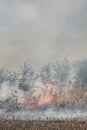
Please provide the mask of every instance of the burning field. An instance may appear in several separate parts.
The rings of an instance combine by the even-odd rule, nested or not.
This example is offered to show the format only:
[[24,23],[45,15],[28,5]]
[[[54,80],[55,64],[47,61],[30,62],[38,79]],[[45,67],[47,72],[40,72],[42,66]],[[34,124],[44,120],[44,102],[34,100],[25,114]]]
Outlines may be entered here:
[[[82,90],[84,89],[77,90],[75,89],[76,90],[71,89],[73,90],[68,90],[66,93],[65,90],[62,90],[61,94],[57,94],[56,96],[55,92],[53,96],[52,93],[54,88],[53,84],[47,84],[47,86],[46,91],[44,95],[41,95],[41,94],[37,96],[34,96],[31,100],[27,99],[29,100],[20,100],[19,105],[20,103],[20,106],[28,109],[28,108],[30,109],[42,107],[46,106],[50,106],[49,107],[53,105],[55,106],[56,104],[56,106],[69,107],[71,106],[72,107],[76,105],[78,106],[79,105],[83,104],[87,102],[87,89]],[[56,88],[59,86],[55,86],[55,90],[58,91]],[[58,93],[57,91],[56,93]]]
[[87,89],[82,89],[81,87],[78,91],[78,89],[71,89],[71,88],[66,91],[65,90],[67,89],[62,89],[61,94],[59,91],[58,87],[59,87],[57,82],[53,82],[48,84],[47,83],[46,90],[41,91],[44,93],[38,95],[35,90],[35,93],[33,93],[33,96],[30,100],[27,96],[27,99],[26,96],[30,93],[26,92],[17,90],[17,88],[12,90],[13,92],[11,93],[12,98],[10,98],[7,100],[3,102],[2,100],[1,104],[2,108],[0,110],[0,118],[3,119],[8,119],[21,120],[37,121],[41,120],[42,121],[47,121],[45,120],[52,121],[61,121],[68,120],[76,121],[74,120],[83,121],[87,121],[87,110],[86,112],[87,106],[86,107],[87,99]]
[[0,130],[38,130],[74,130],[87,130],[87,48],[87,35],[87,0],[0,0]]
[[68,60],[64,59],[65,60],[61,62],[63,63],[58,63],[53,65],[49,63],[41,68],[39,72],[36,72],[33,68],[29,66],[25,63],[23,67],[22,65],[20,72],[19,70],[19,73],[9,73],[11,74],[6,73],[2,70],[1,69],[1,73],[0,92],[0,119],[4,119],[13,120],[11,119],[17,120],[38,121],[67,121],[65,120],[72,121],[87,121],[87,91],[86,68],[87,64],[86,59],[81,61],[76,62],[72,64],[70,64]]

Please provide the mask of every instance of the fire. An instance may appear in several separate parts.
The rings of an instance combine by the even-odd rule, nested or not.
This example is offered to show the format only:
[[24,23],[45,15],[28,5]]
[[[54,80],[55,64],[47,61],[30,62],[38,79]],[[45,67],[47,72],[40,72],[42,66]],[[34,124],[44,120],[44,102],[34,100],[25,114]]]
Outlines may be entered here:
[[[31,108],[31,109],[36,107],[46,105],[50,105],[53,101],[54,99],[52,95],[51,96],[52,88],[53,90],[54,86],[58,86],[58,83],[56,82],[51,82],[53,83],[48,83],[46,86],[46,91],[44,95],[43,94],[39,94],[39,95],[34,97],[34,98],[30,100],[31,99],[25,99],[21,98],[20,100],[17,99],[17,101],[20,107],[29,108],[27,109]],[[15,96],[17,98],[17,92],[16,90],[13,94],[13,98]]]
[[31,102],[30,100],[29,106],[33,107],[38,106],[48,105],[52,103],[53,101],[53,95],[52,97],[51,92],[53,88],[53,87],[58,85],[57,82],[51,82],[53,83],[48,83],[46,87],[46,92],[44,96],[40,95],[36,97],[35,96],[35,100],[34,98]]
[[40,99],[39,104],[43,105],[50,104],[51,104],[51,103],[53,100],[53,98],[51,94],[51,91],[53,87],[53,85],[54,84],[50,83],[48,85],[47,83],[47,88],[45,96],[41,98],[41,101]]
[[[65,92],[66,88],[63,88],[61,94],[57,94],[59,93],[57,91],[58,89],[59,92],[58,87],[57,89],[56,88],[57,87],[60,85],[56,82],[51,82],[53,83],[48,83],[46,86],[46,90],[44,94],[42,93],[41,93],[36,96],[35,96],[36,94],[34,93],[34,98],[32,99],[27,98],[27,100],[22,94],[21,97],[16,96],[20,93],[17,90],[12,93],[13,100],[14,99],[18,102],[16,103],[20,105],[19,106],[23,108],[23,107],[28,109],[32,109],[38,107],[44,106],[45,105],[49,105],[54,103],[55,104],[61,105],[62,104],[66,105],[70,105],[81,102],[85,100],[87,101],[87,89],[82,90],[84,89],[79,90],[77,89],[78,90],[74,89],[76,90],[70,88],[70,89],[67,90],[67,92]],[[55,91],[54,91],[52,90],[56,90],[56,92],[57,92],[56,94]]]

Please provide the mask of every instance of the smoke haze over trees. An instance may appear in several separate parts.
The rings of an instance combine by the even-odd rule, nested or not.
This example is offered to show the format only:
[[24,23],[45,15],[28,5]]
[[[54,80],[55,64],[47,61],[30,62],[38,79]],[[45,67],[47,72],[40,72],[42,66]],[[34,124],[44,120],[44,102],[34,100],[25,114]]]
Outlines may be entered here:
[[67,84],[67,83],[70,79],[70,75],[73,75],[70,73],[74,73],[73,79],[71,80],[74,80],[78,82],[82,83],[83,86],[86,86],[87,84],[87,59],[83,59],[72,62],[74,63],[70,63],[70,61],[66,58],[65,58],[60,62],[58,61],[54,63],[51,63],[51,62],[41,67],[40,71],[39,72],[38,74],[35,69],[33,69],[26,61],[23,66],[20,66],[20,68],[19,72],[12,72],[14,73],[8,72],[6,73],[1,67],[0,72],[0,86],[3,82],[7,81],[12,85],[18,85],[19,89],[21,89],[25,91],[29,91],[30,89],[34,87],[35,83],[39,78],[43,85],[46,85],[47,83],[54,82],[56,81],[60,83],[64,83]]
[[[31,66],[26,62],[21,66],[20,67],[19,72],[7,72],[3,69],[1,67],[0,72],[0,108],[8,111],[21,110],[22,108],[27,109],[36,109],[38,105],[40,109],[43,106],[47,107],[51,105],[56,105],[56,107],[60,106],[64,108],[64,107],[68,107],[70,106],[78,108],[78,106],[81,107],[87,102],[87,59],[83,59],[75,61],[72,63],[66,58],[64,58],[61,62],[57,61],[54,63],[46,63],[48,64],[42,66],[39,72],[38,72]],[[86,108],[86,104],[85,107],[83,108]]]

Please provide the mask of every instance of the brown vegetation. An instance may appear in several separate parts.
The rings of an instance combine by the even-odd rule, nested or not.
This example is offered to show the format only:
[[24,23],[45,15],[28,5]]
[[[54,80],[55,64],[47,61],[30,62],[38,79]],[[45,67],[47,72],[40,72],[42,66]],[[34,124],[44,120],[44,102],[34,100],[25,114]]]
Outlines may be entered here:
[[87,88],[80,87],[69,89],[66,91],[66,88],[63,88],[60,94],[57,92],[58,90],[56,87],[56,92],[53,96],[52,92],[54,88],[55,90],[54,86],[52,86],[48,85],[45,93],[43,97],[43,95],[38,95],[38,96],[33,98],[30,100],[26,100],[26,101],[22,103],[25,108],[32,108],[30,109],[46,105],[52,105],[52,104],[69,106],[79,105],[86,104],[87,102]]
[[64,121],[59,122],[61,121],[51,122],[36,122],[30,121],[32,122],[25,121],[21,121],[15,120],[17,121],[11,120],[4,121],[2,119],[0,122],[0,130],[87,130],[87,122],[78,122],[66,121],[62,122]]

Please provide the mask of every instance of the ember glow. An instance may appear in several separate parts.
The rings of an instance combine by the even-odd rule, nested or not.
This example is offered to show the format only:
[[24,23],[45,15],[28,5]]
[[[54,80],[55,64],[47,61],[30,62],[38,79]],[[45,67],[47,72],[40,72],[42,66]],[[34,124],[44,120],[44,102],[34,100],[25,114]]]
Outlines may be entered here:
[[46,87],[46,93],[44,97],[41,97],[40,101],[39,99],[39,104],[43,105],[50,104],[52,103],[53,99],[52,94],[51,96],[52,87],[53,89],[53,84],[52,83],[48,83]]
[[[54,102],[54,98],[51,93],[52,93],[52,90],[53,88],[58,86],[58,83],[57,82],[53,82],[51,83],[47,83],[46,88],[46,90],[44,94],[45,95],[41,94],[37,96],[33,97],[33,99],[29,100],[21,98],[20,100],[18,99],[17,101],[21,108],[22,107],[29,109],[29,108],[32,109],[39,106],[40,107],[44,105],[50,105]],[[15,96],[17,99],[17,96],[15,92]],[[18,91],[14,91],[16,92]]]
[[[61,118],[60,113],[65,120],[65,115],[71,118],[73,112],[73,118],[82,116],[81,112],[86,114],[85,118],[87,119],[87,84],[87,42],[87,14],[86,16],[87,9],[87,0],[25,0],[0,0],[0,46],[0,112],[1,110],[0,118],[2,113],[4,114],[3,118],[10,113],[9,119],[13,115],[11,114],[18,116],[19,112],[19,117],[24,118],[24,113],[28,118],[35,119],[39,118],[38,114],[40,109],[42,115],[42,119],[46,118],[47,116]],[[33,111],[31,116],[29,112]],[[45,117],[43,112],[43,111],[45,112]]]

